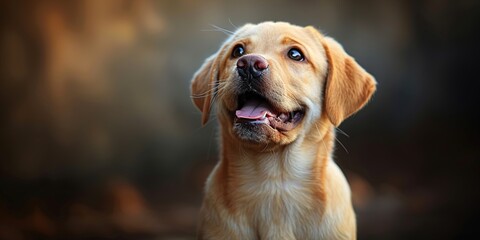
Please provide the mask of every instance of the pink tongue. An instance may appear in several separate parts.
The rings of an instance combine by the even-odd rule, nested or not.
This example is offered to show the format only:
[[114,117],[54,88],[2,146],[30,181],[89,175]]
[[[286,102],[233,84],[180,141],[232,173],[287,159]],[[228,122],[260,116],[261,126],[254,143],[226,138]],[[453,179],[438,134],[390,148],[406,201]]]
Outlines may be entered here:
[[251,99],[253,100],[248,100],[242,108],[236,111],[236,115],[238,118],[251,119],[262,119],[266,117],[267,116],[274,116],[274,114],[272,114],[268,108],[268,104],[264,101],[261,101],[257,99]]

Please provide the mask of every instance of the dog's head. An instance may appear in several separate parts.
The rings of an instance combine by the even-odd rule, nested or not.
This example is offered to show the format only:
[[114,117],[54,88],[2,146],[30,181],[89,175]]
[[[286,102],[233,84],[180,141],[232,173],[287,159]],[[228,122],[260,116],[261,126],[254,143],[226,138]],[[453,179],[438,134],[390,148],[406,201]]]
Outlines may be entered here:
[[194,103],[203,112],[202,121],[204,125],[208,120],[212,104],[216,104],[218,116],[223,130],[234,138],[246,143],[258,143],[280,145],[288,144],[309,133],[318,132],[313,126],[322,120],[337,126],[346,118],[357,111],[368,101],[375,90],[376,81],[344,51],[340,44],[331,38],[324,36],[312,27],[300,27],[284,23],[265,22],[257,25],[248,24],[237,30],[213,56],[209,57],[193,78],[191,89]]

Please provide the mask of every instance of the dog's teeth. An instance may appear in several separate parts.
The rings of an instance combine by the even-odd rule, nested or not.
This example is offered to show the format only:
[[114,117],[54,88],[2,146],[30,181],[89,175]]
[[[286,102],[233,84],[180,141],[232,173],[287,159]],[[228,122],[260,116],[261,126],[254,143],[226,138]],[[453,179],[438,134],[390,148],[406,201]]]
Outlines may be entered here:
[[288,115],[284,113],[283,113],[279,115],[278,118],[283,121],[284,121],[288,120]]

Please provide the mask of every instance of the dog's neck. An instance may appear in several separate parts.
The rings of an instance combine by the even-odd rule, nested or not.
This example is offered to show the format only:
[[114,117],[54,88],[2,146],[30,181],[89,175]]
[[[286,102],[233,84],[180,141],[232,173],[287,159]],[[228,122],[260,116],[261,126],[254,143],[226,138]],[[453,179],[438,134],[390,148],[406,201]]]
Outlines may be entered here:
[[[237,145],[223,145],[221,148],[221,159],[222,171],[228,176],[232,178],[239,177],[259,177],[263,179],[280,180],[305,180],[305,175],[313,175],[313,171],[321,171],[329,159],[334,145],[335,133],[333,125],[329,124],[325,124],[325,121],[320,121],[311,127],[311,131],[319,131],[321,134],[315,134],[307,135],[303,138],[299,139],[288,145],[269,150],[268,147],[263,150],[253,149],[247,146],[241,144]],[[226,133],[222,133],[222,138],[232,138]]]
[[[298,140],[283,148],[272,151],[257,152],[239,145],[223,145],[221,148],[221,158],[219,164],[216,169],[217,174],[213,180],[217,182],[216,186],[218,186],[228,209],[235,209],[239,201],[234,199],[240,198],[246,194],[251,195],[253,191],[266,191],[272,193],[291,192],[295,192],[299,189],[303,189],[302,191],[308,191],[323,203],[326,199],[325,188],[326,169],[330,159],[335,137],[334,127],[330,124],[323,124],[319,123],[311,128],[312,131],[320,131],[321,134],[312,134]],[[229,133],[222,132],[222,138],[229,138]],[[271,190],[273,188],[278,190],[267,191],[266,188]]]

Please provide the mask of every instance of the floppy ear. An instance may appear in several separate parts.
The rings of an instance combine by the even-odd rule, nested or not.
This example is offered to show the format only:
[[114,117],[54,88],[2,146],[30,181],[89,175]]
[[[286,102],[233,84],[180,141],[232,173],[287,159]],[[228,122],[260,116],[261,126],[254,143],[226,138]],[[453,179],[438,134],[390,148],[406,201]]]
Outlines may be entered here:
[[200,69],[195,73],[191,83],[191,93],[192,99],[197,108],[202,112],[202,124],[205,125],[208,121],[210,113],[211,107],[212,95],[214,91],[215,85],[217,81],[217,74],[218,72],[216,64],[215,65],[216,53],[206,60]]
[[368,73],[350,56],[346,53],[340,44],[330,37],[323,37],[322,42],[327,57],[328,65],[328,76],[326,82],[324,100],[324,108],[332,124],[338,126],[345,119],[363,107],[371,97],[376,89],[376,82],[372,76]]

